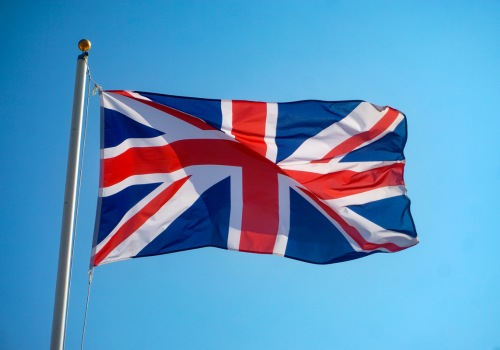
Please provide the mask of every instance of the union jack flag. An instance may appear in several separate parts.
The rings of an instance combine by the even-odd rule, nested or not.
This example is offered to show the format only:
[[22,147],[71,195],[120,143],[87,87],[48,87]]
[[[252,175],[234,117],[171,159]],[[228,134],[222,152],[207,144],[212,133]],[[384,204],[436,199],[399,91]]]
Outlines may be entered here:
[[397,252],[418,243],[403,176],[405,162],[403,152],[407,136],[406,116],[391,107],[381,107],[362,101],[331,102],[312,100],[283,103],[275,103],[191,98],[131,91],[106,91],[101,94],[102,123],[100,191],[92,256],[93,266],[125,259],[156,255],[209,246],[238,251],[278,255],[317,264],[334,263],[358,258],[377,252]]

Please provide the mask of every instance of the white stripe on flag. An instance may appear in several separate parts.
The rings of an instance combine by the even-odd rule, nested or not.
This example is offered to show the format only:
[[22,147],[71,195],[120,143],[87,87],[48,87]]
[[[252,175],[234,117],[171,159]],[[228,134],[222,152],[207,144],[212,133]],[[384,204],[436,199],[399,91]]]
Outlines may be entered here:
[[326,200],[324,201],[329,207],[335,208],[344,207],[354,205],[360,205],[379,200],[393,197],[397,196],[406,195],[407,191],[405,186],[401,185],[397,186],[389,186],[378,188],[360,193],[335,199]]
[[328,174],[346,170],[361,172],[367,171],[386,166],[389,166],[398,163],[404,164],[406,160],[388,161],[378,161],[356,162],[338,162],[335,160],[327,163],[288,163],[284,164],[280,162],[278,165],[282,170],[301,171],[319,174]]
[[221,130],[227,135],[234,139],[234,135],[232,133],[232,101],[230,100],[221,100],[221,107],[222,117]]
[[131,148],[142,147],[149,147],[164,146],[168,144],[168,143],[163,136],[158,136],[151,138],[130,138],[125,140],[120,144],[116,146],[103,149],[103,159],[112,158],[117,156],[121,154]]
[[230,190],[231,202],[228,237],[227,246],[228,250],[239,250],[241,236],[241,232],[243,209],[243,202],[242,173],[241,168],[234,167],[234,171],[238,170],[238,174],[233,174],[231,181],[231,188]]
[[133,103],[137,104],[141,104],[132,99],[118,94],[103,92],[102,95],[102,107],[119,112],[127,116],[133,120],[139,123],[147,126],[151,126],[142,115],[141,115],[133,108],[128,105]]
[[273,250],[273,254],[281,256],[285,256],[287,245],[290,226],[290,187],[294,187],[296,183],[287,176],[278,174],[279,205],[279,225],[275,245]]
[[264,140],[267,146],[266,156],[270,161],[276,162],[277,156],[276,133],[277,128],[278,112],[278,103],[267,103],[267,114]]
[[119,192],[133,185],[149,184],[154,183],[161,183],[166,182],[171,183],[187,176],[186,175],[184,168],[171,173],[160,173],[137,175],[133,175],[113,185],[100,189],[100,196],[105,197],[110,196]]
[[151,101],[150,99],[142,95],[129,90],[126,90],[126,92],[130,94],[132,96],[138,99],[146,100],[147,101]]

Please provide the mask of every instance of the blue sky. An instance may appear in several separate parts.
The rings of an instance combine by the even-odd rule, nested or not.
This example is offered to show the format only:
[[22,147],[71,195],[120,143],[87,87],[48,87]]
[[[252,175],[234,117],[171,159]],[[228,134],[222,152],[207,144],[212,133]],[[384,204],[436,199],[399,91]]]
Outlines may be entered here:
[[[492,349],[500,350],[500,229],[496,226],[500,212],[498,203],[500,174],[498,101],[500,97],[500,2],[496,1],[131,1],[55,1],[25,2],[6,0],[0,2],[1,61],[0,66],[0,158],[2,162],[0,208],[2,242],[0,298],[0,349],[47,349],[50,338],[74,80],[78,41],[83,37],[92,40],[89,62],[93,78],[106,89],[127,89],[199,97],[272,101],[361,99],[401,109],[408,117],[409,137],[405,152],[407,160],[405,177],[421,244],[398,254],[379,254],[346,263],[319,266],[281,258],[231,252],[209,248],[100,266],[95,270],[85,342],[87,349]],[[87,288],[87,277],[97,197],[99,152],[99,99],[91,96],[81,202],[75,252],[66,348],[79,348]]]

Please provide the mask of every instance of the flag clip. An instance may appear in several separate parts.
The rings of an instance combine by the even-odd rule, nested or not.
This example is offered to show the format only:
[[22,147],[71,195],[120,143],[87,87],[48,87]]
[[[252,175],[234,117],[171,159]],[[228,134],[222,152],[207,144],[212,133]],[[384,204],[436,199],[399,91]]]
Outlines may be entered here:
[[98,93],[102,92],[102,88],[97,84],[95,84],[93,89],[92,90],[92,95],[94,96]]

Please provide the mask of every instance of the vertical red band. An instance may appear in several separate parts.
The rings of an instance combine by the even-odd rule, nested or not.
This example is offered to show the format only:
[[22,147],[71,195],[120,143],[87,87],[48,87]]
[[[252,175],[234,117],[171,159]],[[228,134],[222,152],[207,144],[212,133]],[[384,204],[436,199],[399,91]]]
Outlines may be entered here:
[[232,133],[237,140],[254,151],[265,157],[266,155],[267,147],[264,139],[265,135],[267,111],[267,104],[263,102],[233,101],[232,104]]
[[[243,169],[243,204],[241,234],[239,250],[257,253],[272,254],[276,240],[279,222],[279,211],[278,180],[276,171],[263,171],[257,167],[250,166]],[[267,104],[262,102],[232,101],[232,133],[237,141],[264,157],[266,156],[267,146],[264,139],[266,130]]]
[[249,167],[244,169],[243,174],[243,204],[241,234],[239,250],[242,251],[267,254],[272,254],[273,252],[278,230],[279,222],[279,208],[278,177],[276,171],[264,171],[256,167]]

